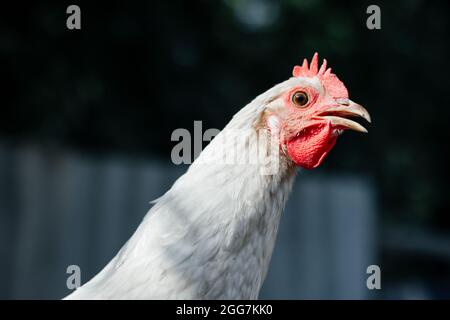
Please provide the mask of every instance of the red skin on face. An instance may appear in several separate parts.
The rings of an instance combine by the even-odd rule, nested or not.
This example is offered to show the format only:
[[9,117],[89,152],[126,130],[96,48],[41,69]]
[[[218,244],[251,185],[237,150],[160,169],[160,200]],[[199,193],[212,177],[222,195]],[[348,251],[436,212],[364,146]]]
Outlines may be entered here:
[[[348,98],[348,93],[346,87],[335,75],[331,73],[331,69],[326,69],[326,60],[320,68],[318,68],[318,56],[316,52],[311,62],[311,67],[308,67],[308,63],[305,58],[303,65],[294,67],[293,74],[296,77],[317,77],[320,81],[324,89],[324,93],[320,94],[311,88],[294,88],[284,96],[284,103],[286,107],[286,113],[284,119],[282,138],[286,146],[290,158],[297,165],[307,169],[315,168],[319,166],[338,140],[330,121],[314,119],[314,115],[336,104],[336,99],[343,98]],[[297,91],[303,91],[307,93],[309,98],[307,105],[300,107],[296,106],[292,101],[292,95]]]
[[[293,162],[297,165],[307,169],[310,169],[318,167],[335,144],[337,137],[333,132],[333,128],[329,121],[318,120],[314,119],[314,115],[329,106],[335,104],[334,100],[328,98],[319,96],[319,94],[310,88],[297,87],[288,92],[284,98],[284,102],[286,109],[285,119],[283,129],[283,139],[286,145],[288,154]],[[310,99],[307,105],[303,107],[299,107],[293,104],[292,99],[292,95],[298,91],[302,91],[307,93]]]
[[290,157],[295,164],[306,169],[310,169],[318,167],[336,143],[337,136],[333,134],[333,128],[329,122],[323,122],[307,128],[308,133],[302,134],[287,141],[286,145],[287,147],[287,151]]

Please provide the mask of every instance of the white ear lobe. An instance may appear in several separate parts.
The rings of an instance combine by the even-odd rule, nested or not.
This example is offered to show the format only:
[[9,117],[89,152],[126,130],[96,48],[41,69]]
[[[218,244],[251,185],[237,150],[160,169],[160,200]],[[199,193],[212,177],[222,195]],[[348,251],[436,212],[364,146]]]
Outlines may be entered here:
[[278,135],[280,131],[280,121],[278,117],[274,115],[270,115],[267,120],[267,124],[268,128],[272,134],[273,135]]

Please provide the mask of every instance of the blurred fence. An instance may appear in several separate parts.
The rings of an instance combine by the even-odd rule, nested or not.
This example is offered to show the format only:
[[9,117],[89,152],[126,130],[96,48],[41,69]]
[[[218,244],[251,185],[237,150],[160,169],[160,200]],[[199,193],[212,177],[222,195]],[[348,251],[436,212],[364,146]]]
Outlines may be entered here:
[[[133,232],[150,207],[149,202],[163,194],[185,169],[156,160],[136,161],[118,158],[86,158],[74,153],[47,152],[39,147],[32,146],[17,148],[0,145],[0,298],[16,298],[59,299],[70,292],[66,287],[66,267],[75,263],[82,268],[82,284],[97,273],[116,253]],[[375,231],[376,227],[372,184],[361,177],[333,176],[327,177],[318,174],[300,173],[282,219],[269,273],[263,288],[260,298],[348,298],[361,299],[370,297],[366,285],[366,267],[376,263]]]

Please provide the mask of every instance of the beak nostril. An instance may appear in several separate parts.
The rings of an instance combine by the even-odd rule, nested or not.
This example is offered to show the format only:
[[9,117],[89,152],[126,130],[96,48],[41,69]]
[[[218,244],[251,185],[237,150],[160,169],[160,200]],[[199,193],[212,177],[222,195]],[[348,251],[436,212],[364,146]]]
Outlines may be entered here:
[[336,100],[336,101],[339,105],[344,106],[349,106],[350,104],[350,100],[346,98],[339,98],[337,99]]

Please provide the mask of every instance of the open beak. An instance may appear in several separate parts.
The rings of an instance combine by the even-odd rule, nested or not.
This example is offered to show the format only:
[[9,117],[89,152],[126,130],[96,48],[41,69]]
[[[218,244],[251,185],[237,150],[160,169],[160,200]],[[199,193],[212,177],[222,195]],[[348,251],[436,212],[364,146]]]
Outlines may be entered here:
[[355,103],[348,99],[342,99],[344,100],[338,101],[339,105],[335,105],[317,114],[316,118],[321,119],[329,120],[333,126],[337,129],[350,129],[355,131],[367,133],[368,132],[363,126],[356,122],[347,118],[352,117],[360,117],[366,119],[370,124],[371,120],[370,115],[366,109],[360,105]]

